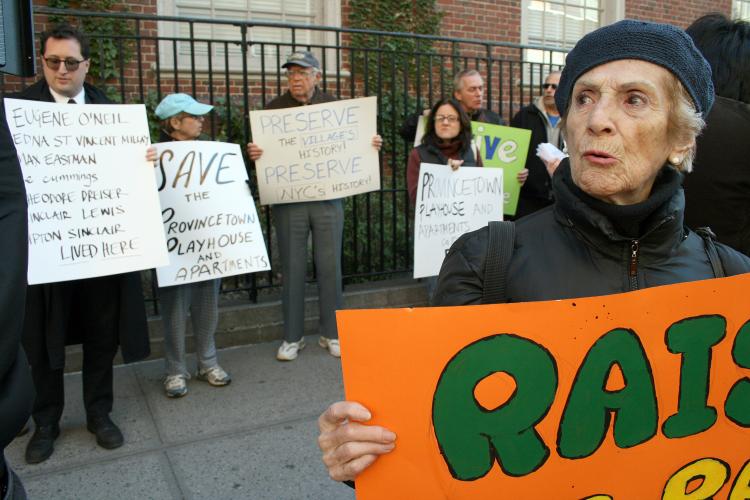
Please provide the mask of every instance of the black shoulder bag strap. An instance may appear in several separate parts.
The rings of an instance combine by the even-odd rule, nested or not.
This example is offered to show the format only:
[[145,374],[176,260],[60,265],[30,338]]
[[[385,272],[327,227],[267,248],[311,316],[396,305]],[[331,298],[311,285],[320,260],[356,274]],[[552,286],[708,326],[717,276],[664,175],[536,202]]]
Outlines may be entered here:
[[488,226],[488,246],[485,267],[482,304],[503,303],[507,301],[506,292],[506,280],[508,267],[512,256],[515,239],[515,224],[510,221],[489,221]]
[[717,278],[721,278],[726,276],[723,265],[718,254],[714,241],[716,236],[708,226],[695,229],[695,232],[702,237],[706,253],[708,257],[715,277]]

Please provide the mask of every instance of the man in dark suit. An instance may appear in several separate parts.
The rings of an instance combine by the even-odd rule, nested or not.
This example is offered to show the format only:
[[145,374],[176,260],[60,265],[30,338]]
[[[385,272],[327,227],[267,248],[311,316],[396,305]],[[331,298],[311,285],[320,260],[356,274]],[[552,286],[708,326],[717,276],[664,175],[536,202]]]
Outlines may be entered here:
[[[82,375],[84,404],[87,416],[87,429],[95,435],[97,444],[108,449],[119,448],[124,441],[121,431],[109,417],[113,402],[113,359],[120,345],[125,362],[137,361],[148,356],[149,348],[147,328],[139,273],[128,273],[116,275],[41,285],[28,286],[23,337],[23,343],[32,368],[32,375],[37,394],[32,413],[36,428],[26,448],[26,462],[40,463],[52,455],[64,404],[63,374],[66,344],[81,343],[83,347],[83,362]],[[42,34],[41,49],[44,78],[13,97],[22,99],[80,105],[112,103],[100,90],[84,82],[89,68],[89,44],[84,35],[71,26],[62,25]]]

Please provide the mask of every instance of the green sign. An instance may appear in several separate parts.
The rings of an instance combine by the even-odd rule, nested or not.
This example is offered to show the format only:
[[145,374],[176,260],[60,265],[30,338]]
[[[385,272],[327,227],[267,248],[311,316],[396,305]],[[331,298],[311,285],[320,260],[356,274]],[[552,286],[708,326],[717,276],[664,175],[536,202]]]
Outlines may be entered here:
[[479,122],[472,122],[472,130],[475,142],[480,150],[484,166],[491,167],[503,168],[504,196],[504,214],[512,216],[516,213],[521,184],[517,181],[517,175],[525,166],[531,135],[530,130],[516,128]]

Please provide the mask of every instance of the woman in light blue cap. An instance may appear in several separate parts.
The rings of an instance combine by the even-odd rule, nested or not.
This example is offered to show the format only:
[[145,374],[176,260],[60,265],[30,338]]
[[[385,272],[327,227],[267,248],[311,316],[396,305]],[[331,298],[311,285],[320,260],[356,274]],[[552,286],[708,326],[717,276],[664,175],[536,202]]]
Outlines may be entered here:
[[[181,285],[163,287],[159,290],[164,328],[165,358],[167,374],[164,383],[166,395],[171,398],[183,397],[187,392],[187,381],[190,377],[185,360],[185,336],[188,310],[190,310],[198,362],[197,379],[208,382],[211,386],[225,386],[231,382],[231,376],[218,365],[215,341],[215,333],[218,321],[218,294],[220,287],[220,278]],[[177,93],[166,96],[155,109],[155,114],[161,121],[161,130],[159,142],[195,140],[200,139],[205,115],[212,110],[213,106],[201,103],[185,93]]]

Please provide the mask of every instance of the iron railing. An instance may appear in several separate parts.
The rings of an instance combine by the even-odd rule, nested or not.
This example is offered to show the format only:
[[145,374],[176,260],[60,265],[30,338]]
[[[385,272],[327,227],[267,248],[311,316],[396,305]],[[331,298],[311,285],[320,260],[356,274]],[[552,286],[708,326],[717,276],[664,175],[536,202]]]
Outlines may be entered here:
[[[87,32],[95,49],[94,58],[106,59],[104,40],[113,42],[118,52],[113,62],[116,76],[105,78],[105,64],[99,64],[100,74],[91,74],[95,82],[119,102],[146,103],[150,113],[165,94],[184,91],[216,106],[208,122],[212,137],[244,144],[252,138],[247,112],[259,108],[286,89],[281,68],[287,53],[297,49],[311,50],[317,54],[324,69],[321,89],[342,98],[378,95],[378,129],[386,142],[381,157],[381,190],[345,199],[343,267],[345,283],[408,274],[412,268],[412,229],[406,182],[406,161],[413,144],[398,135],[398,128],[408,114],[417,112],[452,91],[452,74],[464,68],[476,68],[484,75],[487,106],[509,121],[515,112],[540,94],[543,74],[559,67],[565,54],[560,49],[480,40],[344,28],[278,23],[160,16],[125,13],[97,13],[36,7],[36,25],[63,18],[77,25],[85,20],[119,19],[124,27],[119,34],[96,32],[96,22]],[[271,211],[261,206],[259,210],[274,271],[223,279],[223,293],[245,292],[251,301],[256,300],[258,291],[279,285],[278,254],[272,232]],[[0,81],[2,91],[32,82],[15,82],[7,76]],[[153,284],[149,300],[156,306],[156,288]],[[315,272],[310,264],[310,280]]]

